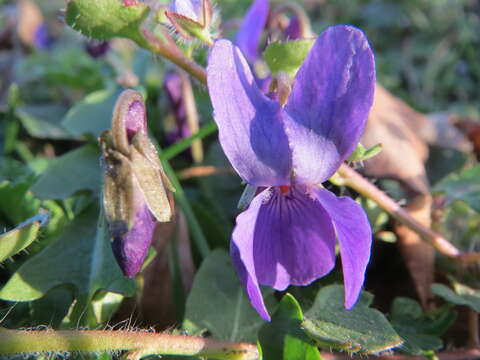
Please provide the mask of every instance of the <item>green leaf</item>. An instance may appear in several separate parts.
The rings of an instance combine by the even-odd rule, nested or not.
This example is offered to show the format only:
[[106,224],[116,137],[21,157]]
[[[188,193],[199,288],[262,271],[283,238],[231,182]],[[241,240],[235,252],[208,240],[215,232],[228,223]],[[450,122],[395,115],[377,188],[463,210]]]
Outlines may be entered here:
[[77,298],[89,299],[100,289],[126,294],[132,296],[135,289],[134,281],[123,276],[113,256],[106,230],[106,226],[101,222],[100,227],[98,222],[99,210],[96,205],[91,205],[74,219],[64,230],[61,236],[42,251],[25,262],[13,275],[0,291],[0,298],[9,301],[30,301],[42,297],[48,290],[60,285],[67,284],[75,286]]
[[99,193],[101,184],[100,153],[98,147],[93,144],[87,144],[60,157],[43,173],[35,184],[31,188],[32,192],[40,199],[64,199],[69,197],[81,190],[89,190],[97,194]]
[[0,262],[18,253],[32,243],[37,237],[40,227],[47,221],[48,217],[46,214],[40,214],[31,218],[20,224],[15,228],[0,235]]
[[314,40],[296,40],[282,43],[278,42],[269,45],[263,54],[263,56],[273,74],[283,72],[293,77],[300,67],[314,43]]
[[424,351],[437,350],[443,347],[443,342],[439,337],[431,333],[432,325],[435,319],[424,314],[419,303],[411,299],[400,297],[395,299],[392,305],[391,313],[390,317],[392,325],[405,342],[398,350],[414,355],[422,355]]
[[333,285],[322,288],[319,292],[312,307],[306,314],[303,325],[307,333],[318,342],[331,348],[350,352],[373,353],[384,351],[401,345],[403,342],[382,313],[369,307],[374,296],[364,291],[354,308],[350,310],[344,309],[344,286]]
[[190,329],[198,329],[207,328],[215,338],[232,341],[255,341],[257,332],[263,322],[251,305],[240,283],[231,263],[230,256],[223,250],[215,250],[210,253],[203,262],[195,277],[191,291],[186,302],[185,321],[184,325]]
[[31,217],[38,213],[40,205],[40,201],[33,196],[29,191],[29,189],[34,180],[34,176],[30,176],[21,178],[17,183],[13,183],[6,181],[0,183],[0,213],[13,224],[19,223],[26,219]]
[[70,0],[67,5],[65,19],[67,24],[84,35],[94,39],[107,40],[116,37],[124,37],[129,38],[135,41],[141,41],[143,38],[140,32],[140,26],[148,14],[150,8],[146,5],[141,3],[137,5],[125,6],[121,0]]
[[45,105],[29,105],[16,108],[16,113],[25,128],[30,136],[38,138],[61,139],[70,139],[72,136],[66,132],[60,124],[66,111],[64,106],[53,104],[47,104]]
[[458,200],[462,200],[469,204],[475,211],[480,212],[480,165],[478,165],[473,168],[466,170],[459,175],[453,174],[440,182],[434,187],[434,192],[443,192],[448,203]]
[[299,304],[292,295],[286,294],[282,299],[270,323],[265,324],[260,330],[258,339],[262,354],[264,359],[305,360],[321,360],[320,354],[314,342],[302,331],[301,326],[303,319],[303,314]]
[[465,285],[458,283],[453,284],[455,291],[451,290],[450,288],[442,284],[433,284],[431,288],[432,292],[436,295],[441,297],[448,302],[452,303],[456,305],[463,305],[469,307],[475,311],[480,313],[480,291],[471,288]]
[[114,106],[122,89],[116,88],[97,90],[89,94],[81,101],[74,105],[65,116],[62,122],[63,127],[70,133],[75,136],[80,136],[86,134],[90,134],[97,138],[104,131],[111,127],[112,114]]

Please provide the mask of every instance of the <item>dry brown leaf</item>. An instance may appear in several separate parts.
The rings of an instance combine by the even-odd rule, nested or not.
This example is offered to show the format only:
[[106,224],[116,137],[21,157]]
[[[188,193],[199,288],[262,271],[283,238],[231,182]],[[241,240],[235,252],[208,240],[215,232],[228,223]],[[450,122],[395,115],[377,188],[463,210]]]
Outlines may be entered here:
[[[365,174],[380,178],[392,178],[401,182],[411,195],[406,207],[413,217],[426,226],[430,226],[431,206],[432,201],[424,164],[428,156],[428,147],[424,139],[419,136],[421,127],[425,129],[429,122],[428,118],[414,110],[401,100],[391,94],[381,86],[377,84],[373,107],[367,125],[365,133],[361,141],[363,145],[369,147],[379,143],[383,144],[383,150],[378,156],[365,161]],[[415,285],[419,297],[423,305],[426,306],[430,297],[430,286],[433,282],[434,268],[434,249],[420,238],[417,233],[399,223],[395,228],[399,237],[398,243],[402,254]]]
[[374,102],[363,138],[360,143],[368,147],[381,143],[383,147],[382,152],[374,158],[365,161],[365,171],[368,175],[381,178],[391,178],[399,180],[412,191],[418,193],[429,193],[429,188],[424,163],[428,156],[428,148],[424,141],[418,137],[414,129],[416,122],[421,123],[426,121],[424,116],[415,111],[402,101],[391,94],[378,84],[376,88]]
[[[433,247],[421,239],[419,235],[403,224],[398,223],[394,228],[399,238],[399,246],[414,283],[417,293],[424,308],[428,307],[431,298],[430,287],[434,280],[434,252]],[[430,194],[419,195],[412,199],[406,207],[406,210],[418,221],[427,227],[431,227],[431,214],[432,198]]]
[[17,33],[22,43],[28,46],[33,46],[34,43],[35,33],[39,26],[43,24],[44,21],[43,16],[38,6],[33,1],[27,0],[21,0],[18,2],[17,15],[18,19],[17,26]]
[[473,147],[471,142],[469,140],[460,130],[455,127],[455,124],[459,121],[457,116],[447,112],[440,112],[436,113],[428,114],[428,121],[421,129],[419,135],[429,144],[441,147],[454,149],[459,151],[468,153],[472,151]]

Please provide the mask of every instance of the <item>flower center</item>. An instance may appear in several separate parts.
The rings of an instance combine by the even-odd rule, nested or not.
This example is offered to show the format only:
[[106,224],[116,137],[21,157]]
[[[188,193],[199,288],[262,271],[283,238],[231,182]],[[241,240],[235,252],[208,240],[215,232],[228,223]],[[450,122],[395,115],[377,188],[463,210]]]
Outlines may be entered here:
[[282,185],[280,186],[279,187],[280,191],[282,195],[286,195],[289,194],[291,187],[292,186],[286,185]]

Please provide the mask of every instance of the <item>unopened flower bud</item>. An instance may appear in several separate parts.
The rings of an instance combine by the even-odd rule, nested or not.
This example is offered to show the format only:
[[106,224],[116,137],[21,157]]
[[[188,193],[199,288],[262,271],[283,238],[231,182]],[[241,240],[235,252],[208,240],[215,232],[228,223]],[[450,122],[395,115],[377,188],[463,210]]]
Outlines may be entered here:
[[140,270],[153,238],[154,230],[157,222],[169,222],[172,216],[172,203],[170,194],[174,189],[163,170],[155,147],[147,136],[146,113],[143,98],[137,91],[127,90],[120,95],[115,107],[112,120],[112,130],[102,134],[100,141],[102,148],[102,160],[104,171],[104,185],[103,198],[105,212],[109,227],[114,254],[124,274],[131,277],[135,276]]
[[172,0],[170,7],[165,13],[171,24],[182,37],[187,40],[192,40],[195,38],[205,42],[210,45],[213,45],[212,34],[212,29],[213,9],[210,0]]

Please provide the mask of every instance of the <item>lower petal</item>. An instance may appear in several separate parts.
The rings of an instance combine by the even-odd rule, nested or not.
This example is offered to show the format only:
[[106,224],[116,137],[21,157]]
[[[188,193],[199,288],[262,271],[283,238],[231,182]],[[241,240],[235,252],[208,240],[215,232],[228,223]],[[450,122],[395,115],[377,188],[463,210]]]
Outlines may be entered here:
[[330,217],[320,203],[301,190],[291,187],[286,195],[276,189],[271,190],[268,201],[265,201],[259,210],[255,228],[253,248],[257,275],[260,284],[271,286],[278,290],[283,290],[290,285],[306,285],[330,272],[335,264],[335,232]]
[[335,264],[335,233],[331,219],[318,200],[312,198],[303,191],[291,187],[286,194],[276,188],[270,188],[257,195],[252,202],[247,210],[237,217],[237,223],[232,236],[232,255],[237,271],[253,305],[264,319],[267,314],[259,288],[259,284],[271,286],[278,290],[283,290],[290,285],[306,285],[330,272]]
[[356,302],[364,282],[365,273],[370,257],[372,238],[371,228],[367,217],[362,207],[349,197],[337,197],[332,193],[324,189],[317,189],[315,194],[322,205],[328,212],[334,224],[340,247],[340,254],[341,254],[345,288],[345,307],[348,309],[352,308]]

